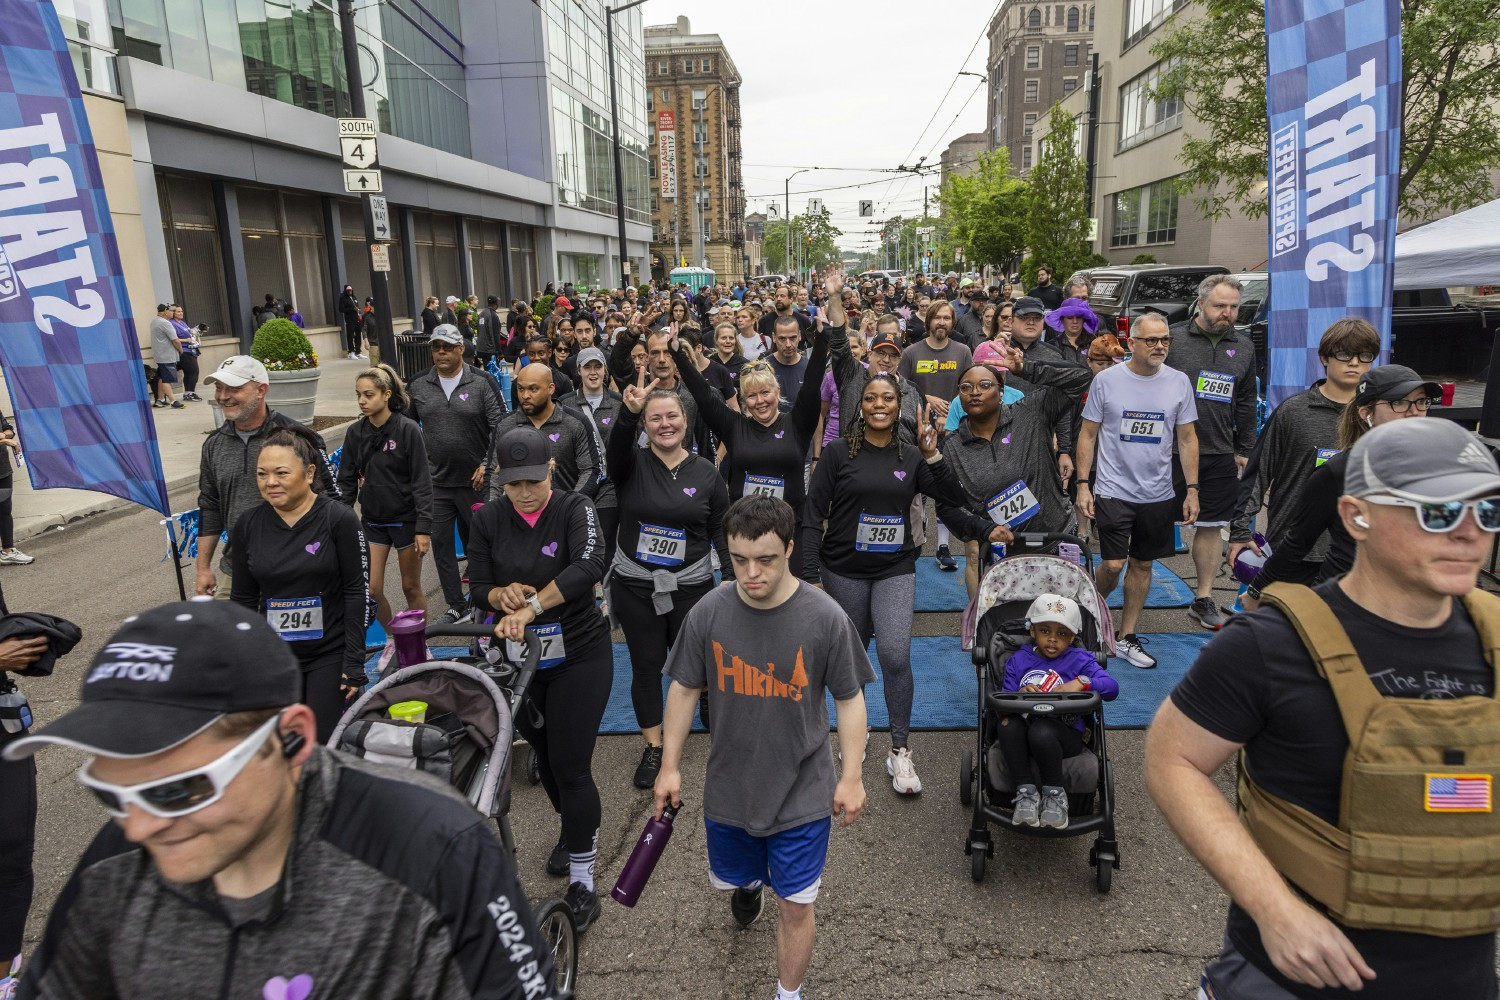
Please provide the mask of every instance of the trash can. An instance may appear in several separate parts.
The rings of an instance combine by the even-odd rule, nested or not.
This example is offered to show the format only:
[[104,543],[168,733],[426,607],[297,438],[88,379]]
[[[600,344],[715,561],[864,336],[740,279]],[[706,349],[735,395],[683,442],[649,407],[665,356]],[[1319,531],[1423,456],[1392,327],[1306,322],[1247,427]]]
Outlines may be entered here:
[[398,359],[398,373],[404,381],[409,381],[416,375],[424,371],[432,365],[428,338],[414,331],[395,334]]

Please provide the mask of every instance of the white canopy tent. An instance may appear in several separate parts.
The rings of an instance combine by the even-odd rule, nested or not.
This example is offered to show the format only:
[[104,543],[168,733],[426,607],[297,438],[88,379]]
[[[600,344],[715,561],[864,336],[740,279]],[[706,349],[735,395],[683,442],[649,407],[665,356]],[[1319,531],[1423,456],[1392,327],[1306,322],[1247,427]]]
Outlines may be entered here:
[[1500,199],[1431,223],[1409,232],[1398,234],[1395,241],[1394,288],[1398,290],[1500,284]]

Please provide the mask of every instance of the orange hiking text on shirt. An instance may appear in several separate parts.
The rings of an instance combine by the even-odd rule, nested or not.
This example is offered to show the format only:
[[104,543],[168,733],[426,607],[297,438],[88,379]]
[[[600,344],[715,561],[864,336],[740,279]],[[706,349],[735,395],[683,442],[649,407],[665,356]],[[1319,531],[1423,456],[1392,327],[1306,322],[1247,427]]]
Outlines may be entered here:
[[803,664],[803,651],[799,645],[794,666],[789,680],[780,680],[775,675],[778,667],[770,662],[764,670],[733,656],[726,667],[723,647],[715,640],[713,646],[719,691],[752,697],[783,698],[796,702],[801,700],[808,681]]

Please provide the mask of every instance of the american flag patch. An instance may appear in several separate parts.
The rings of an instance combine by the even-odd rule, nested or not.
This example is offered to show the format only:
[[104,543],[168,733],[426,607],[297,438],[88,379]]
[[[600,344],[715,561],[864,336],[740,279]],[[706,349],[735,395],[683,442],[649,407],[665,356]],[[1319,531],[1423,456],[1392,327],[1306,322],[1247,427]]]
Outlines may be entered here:
[[1487,774],[1426,774],[1425,809],[1430,812],[1492,812],[1491,776]]

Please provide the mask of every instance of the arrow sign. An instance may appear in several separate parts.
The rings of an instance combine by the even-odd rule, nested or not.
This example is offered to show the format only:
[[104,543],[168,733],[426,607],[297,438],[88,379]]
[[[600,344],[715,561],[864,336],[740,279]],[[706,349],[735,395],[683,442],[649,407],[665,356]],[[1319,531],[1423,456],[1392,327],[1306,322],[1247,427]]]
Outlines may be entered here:
[[869,200],[859,200],[859,217],[873,217],[873,201]]
[[380,193],[383,189],[381,172],[377,170],[344,169],[343,173],[345,190],[352,193]]
[[383,195],[370,195],[369,200],[374,226],[374,232],[376,240],[381,241],[389,240],[391,235],[390,223],[387,200]]
[[341,137],[340,141],[342,161],[348,167],[362,169],[373,169],[378,166],[377,143],[374,137]]

